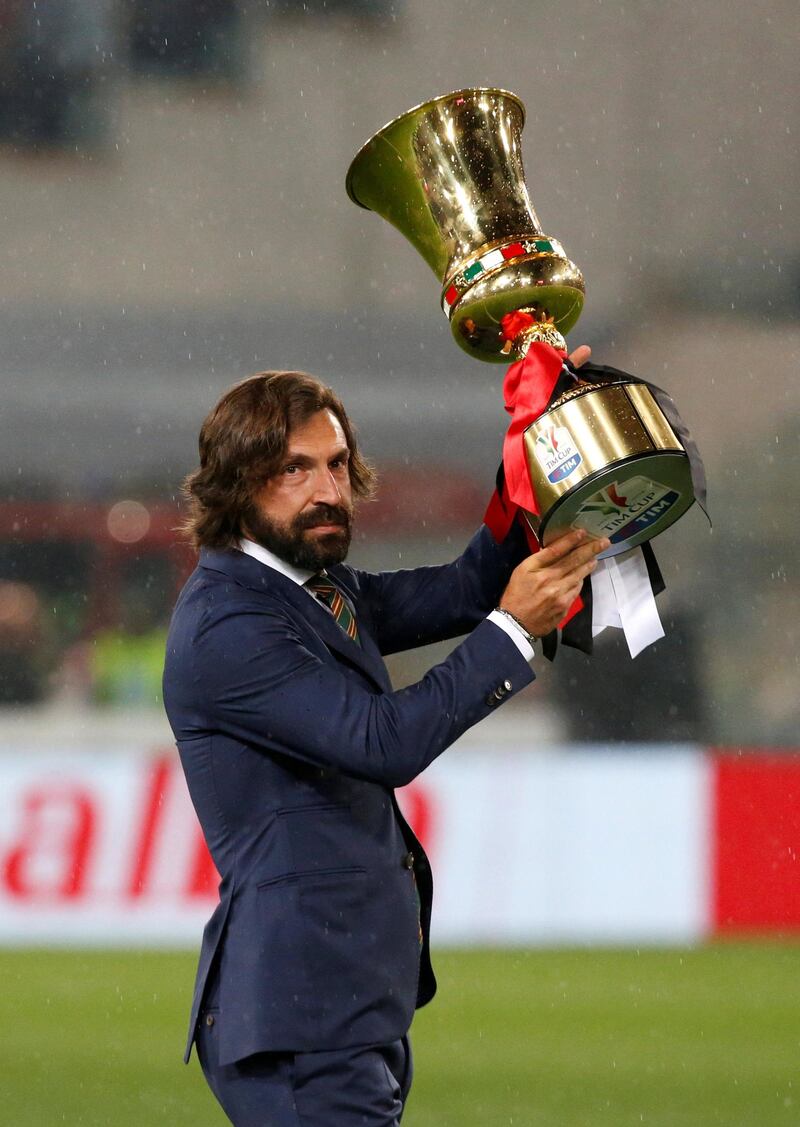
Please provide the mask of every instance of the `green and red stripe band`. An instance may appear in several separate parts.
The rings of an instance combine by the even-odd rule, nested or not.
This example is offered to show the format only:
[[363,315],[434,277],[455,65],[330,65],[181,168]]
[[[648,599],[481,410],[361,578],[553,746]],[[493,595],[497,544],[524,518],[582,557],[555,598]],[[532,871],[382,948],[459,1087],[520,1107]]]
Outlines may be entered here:
[[478,278],[504,265],[511,260],[546,254],[565,257],[563,248],[556,240],[542,236],[522,238],[493,248],[468,264],[448,281],[442,299],[442,309],[449,316],[455,303],[470,287]]

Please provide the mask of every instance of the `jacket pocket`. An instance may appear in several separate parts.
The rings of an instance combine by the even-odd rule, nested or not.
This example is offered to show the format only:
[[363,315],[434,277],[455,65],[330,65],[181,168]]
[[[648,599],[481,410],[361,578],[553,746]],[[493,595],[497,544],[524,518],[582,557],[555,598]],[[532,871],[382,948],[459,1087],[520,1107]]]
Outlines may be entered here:
[[260,882],[256,885],[259,890],[283,884],[308,883],[321,879],[325,881],[344,876],[366,876],[366,868],[361,866],[351,866],[347,867],[309,869],[287,873]]

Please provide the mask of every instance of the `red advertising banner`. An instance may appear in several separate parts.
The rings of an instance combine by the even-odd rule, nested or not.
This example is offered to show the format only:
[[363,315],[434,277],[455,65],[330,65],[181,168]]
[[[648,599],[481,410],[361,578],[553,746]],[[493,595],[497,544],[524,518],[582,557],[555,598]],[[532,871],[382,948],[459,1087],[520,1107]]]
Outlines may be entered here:
[[[407,816],[430,853],[436,880],[434,935],[440,943],[691,942],[713,935],[800,931],[800,758],[791,754],[708,752],[699,748],[579,749],[531,753],[482,747],[444,757],[398,796]],[[132,745],[108,752],[36,751],[19,746],[0,754],[0,943],[195,944],[216,900],[217,875],[197,823],[175,752]]]
[[[162,754],[62,755],[0,757],[0,941],[115,942],[130,940],[190,942],[198,936],[217,899],[218,876],[193,811],[176,753],[165,750]],[[423,838],[431,838],[433,808],[424,787],[416,783],[400,795],[408,817]]]
[[[519,746],[499,748],[471,745],[441,759],[398,796],[405,813],[428,850],[435,875],[434,938],[438,943],[693,942],[710,929],[708,857],[711,762],[700,749],[567,749],[531,752]],[[0,747],[0,944],[196,945],[216,901],[218,877],[202,837],[174,750],[150,751],[143,741],[89,751]]]
[[720,934],[800,929],[800,756],[751,751],[738,755],[720,753],[714,756],[712,837],[712,893],[714,930]]

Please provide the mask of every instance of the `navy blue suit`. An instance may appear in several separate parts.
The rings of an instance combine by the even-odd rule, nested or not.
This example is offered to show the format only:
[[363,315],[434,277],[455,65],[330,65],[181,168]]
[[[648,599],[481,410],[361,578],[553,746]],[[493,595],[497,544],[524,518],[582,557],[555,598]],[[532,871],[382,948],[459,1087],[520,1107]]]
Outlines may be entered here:
[[[207,988],[212,981],[220,1013],[218,1047],[220,1064],[230,1064],[257,1052],[318,1052],[391,1042],[406,1035],[415,1007],[428,1002],[436,989],[427,946],[433,881],[425,854],[398,809],[392,789],[410,782],[461,734],[534,678],[513,640],[486,618],[526,550],[515,533],[500,547],[483,527],[453,564],[371,575],[341,564],[328,570],[355,610],[361,645],[351,641],[326,609],[290,579],[240,551],[205,550],[179,598],[169,632],[163,696],[195,807],[221,878],[220,903],[205,929],[189,1030],[188,1058]],[[467,637],[417,684],[393,692],[381,655],[470,632]]]

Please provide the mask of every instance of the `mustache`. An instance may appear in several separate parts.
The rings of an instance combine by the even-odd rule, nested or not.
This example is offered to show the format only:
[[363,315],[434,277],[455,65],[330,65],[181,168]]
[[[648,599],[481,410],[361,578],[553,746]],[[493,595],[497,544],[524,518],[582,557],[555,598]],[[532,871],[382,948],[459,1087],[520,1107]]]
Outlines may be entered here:
[[313,510],[307,513],[298,515],[294,523],[296,530],[303,530],[325,525],[338,525],[349,529],[351,522],[351,515],[348,509],[343,506],[333,506],[325,504],[320,504]]

